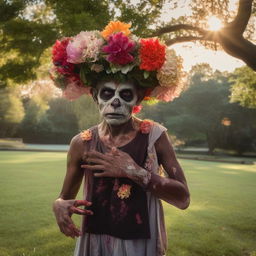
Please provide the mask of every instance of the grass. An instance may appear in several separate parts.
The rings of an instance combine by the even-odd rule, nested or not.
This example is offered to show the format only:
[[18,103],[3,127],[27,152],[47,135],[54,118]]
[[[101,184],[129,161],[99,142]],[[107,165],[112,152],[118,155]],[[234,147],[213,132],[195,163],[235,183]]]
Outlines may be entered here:
[[[256,188],[256,166],[186,160],[180,160],[186,175],[191,193],[191,205],[187,210],[181,211],[169,205],[164,204],[169,243],[167,256],[256,256],[256,245],[255,241],[256,233],[256,206],[255,202]],[[0,207],[1,211],[0,218],[0,256],[72,256],[75,241],[62,235],[59,231],[51,210],[52,201],[58,196],[64,178],[66,153],[23,152],[1,151],[0,156]],[[75,220],[77,224],[81,221],[78,216]]]

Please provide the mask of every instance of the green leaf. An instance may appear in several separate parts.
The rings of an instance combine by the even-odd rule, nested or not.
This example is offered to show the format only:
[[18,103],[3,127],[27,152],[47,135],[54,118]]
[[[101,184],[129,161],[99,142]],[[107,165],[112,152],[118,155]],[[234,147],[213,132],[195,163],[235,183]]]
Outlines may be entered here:
[[150,73],[148,71],[144,71],[143,75],[145,80],[146,79],[149,77]]

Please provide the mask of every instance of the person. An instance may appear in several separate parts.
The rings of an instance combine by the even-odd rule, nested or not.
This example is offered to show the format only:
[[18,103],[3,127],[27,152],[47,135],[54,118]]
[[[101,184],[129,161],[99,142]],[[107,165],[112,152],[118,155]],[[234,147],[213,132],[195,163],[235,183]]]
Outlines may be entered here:
[[[55,66],[51,76],[56,84],[64,90],[64,96],[73,99],[84,93],[90,94],[98,106],[102,120],[99,124],[77,134],[71,141],[67,159],[67,170],[62,190],[58,198],[53,202],[53,210],[61,232],[73,238],[78,237],[74,255],[79,256],[125,256],[162,256],[166,254],[167,244],[167,239],[164,221],[164,214],[161,202],[163,200],[180,209],[185,209],[189,206],[190,198],[189,191],[184,173],[176,158],[174,150],[168,137],[167,128],[151,120],[141,120],[134,115],[143,100],[154,97],[159,100],[169,100],[177,97],[180,90],[180,64],[172,49],[169,53],[165,45],[159,43],[158,39],[139,40],[129,35],[129,25],[118,21],[109,24],[101,34],[104,40],[100,37],[98,32],[82,32],[70,40],[66,38],[56,42],[53,51],[53,62]],[[83,215],[82,229],[77,228],[71,218],[73,213]],[[84,200],[75,199],[84,178]],[[135,55],[139,55],[139,64]],[[160,172],[166,173],[164,177]],[[85,87],[88,82],[90,86]]]

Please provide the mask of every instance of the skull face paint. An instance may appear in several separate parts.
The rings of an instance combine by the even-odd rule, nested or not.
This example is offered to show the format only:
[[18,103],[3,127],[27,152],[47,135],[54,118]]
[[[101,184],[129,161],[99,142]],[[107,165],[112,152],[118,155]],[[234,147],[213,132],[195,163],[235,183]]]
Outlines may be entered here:
[[134,85],[130,83],[123,83],[117,84],[113,82],[100,83],[97,87],[98,91],[97,97],[99,109],[101,115],[106,122],[111,125],[119,125],[127,122],[131,118],[132,114],[132,110],[136,103],[138,99],[137,91]]

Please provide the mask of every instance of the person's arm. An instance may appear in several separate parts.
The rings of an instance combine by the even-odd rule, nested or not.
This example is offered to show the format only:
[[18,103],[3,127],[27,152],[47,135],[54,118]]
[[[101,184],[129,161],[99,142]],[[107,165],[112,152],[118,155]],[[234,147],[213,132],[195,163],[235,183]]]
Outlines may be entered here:
[[83,215],[88,214],[92,214],[92,212],[88,210],[83,210],[76,207],[83,205],[88,207],[91,203],[83,200],[74,200],[79,190],[83,177],[83,172],[80,166],[82,158],[83,152],[83,142],[79,135],[76,135],[72,140],[70,144],[70,148],[67,155],[67,170],[62,189],[58,199],[55,200],[53,204],[53,210],[55,214],[56,220],[62,233],[73,238],[76,236],[82,235],[80,231],[74,224],[71,218],[72,214],[75,213]]
[[151,178],[148,184],[148,190],[152,192],[156,196],[181,209],[185,209],[189,206],[190,200],[189,190],[187,184],[184,173],[177,160],[172,146],[169,140],[168,135],[164,132],[155,143],[155,147],[157,155],[159,165],[162,165],[165,171],[168,175],[168,177],[163,177],[157,174],[152,173]]
[[162,165],[169,177],[163,177],[157,174],[149,172],[142,167],[138,166],[130,156],[130,155],[113,147],[110,152],[104,154],[93,151],[89,152],[84,156],[87,163],[82,165],[82,167],[92,171],[102,170],[102,173],[95,173],[94,176],[99,177],[126,177],[152,192],[156,196],[181,209],[186,209],[189,205],[190,199],[189,192],[184,174],[177,160],[173,149],[166,133],[163,133],[156,142],[155,145],[159,164]]

